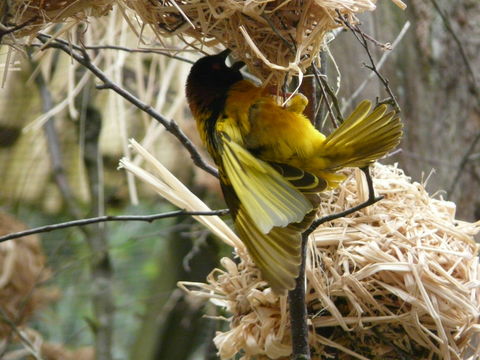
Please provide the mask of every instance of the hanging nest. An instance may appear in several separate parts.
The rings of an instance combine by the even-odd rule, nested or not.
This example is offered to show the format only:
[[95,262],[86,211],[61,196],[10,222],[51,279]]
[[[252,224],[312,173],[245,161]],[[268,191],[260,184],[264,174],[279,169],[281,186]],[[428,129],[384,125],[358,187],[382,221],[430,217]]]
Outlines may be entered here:
[[[348,217],[338,219],[322,226],[311,236],[306,274],[308,283],[307,297],[310,329],[309,339],[314,359],[477,359],[480,354],[478,344],[480,298],[479,293],[480,280],[478,246],[472,237],[480,230],[480,222],[472,223],[455,220],[455,204],[430,197],[421,184],[413,183],[399,168],[377,164],[372,169],[376,191],[385,197],[381,201]],[[286,298],[273,294],[244,250],[240,246],[238,263],[226,258],[222,260],[223,269],[216,269],[209,276],[206,283],[182,283],[181,286],[194,296],[205,298],[230,313],[228,331],[218,332],[214,340],[222,359],[228,359],[243,353],[242,359],[288,359],[291,353],[289,316]],[[330,214],[350,208],[366,198],[368,192],[358,169],[338,190],[329,194],[325,194],[319,214]]]
[[[337,11],[353,23],[357,22],[355,14],[365,11],[374,11],[376,1],[368,0],[265,0],[249,1],[227,0],[170,0],[162,1],[140,0],[122,0],[138,14],[145,24],[150,25],[160,38],[170,36],[178,36],[187,44],[200,50],[220,44],[233,50],[235,57],[245,62],[251,72],[263,81],[270,77],[273,84],[282,84],[287,74],[301,75],[312,64],[324,43],[324,38],[327,32],[340,26]],[[406,7],[401,1],[393,1],[402,8]]]
[[[57,289],[38,287],[50,277],[50,270],[46,267],[44,254],[38,236],[32,235],[12,241],[8,241],[0,244],[0,307],[2,318],[6,317],[9,321],[17,326],[23,325],[32,315],[35,311],[58,298],[59,294]],[[24,230],[25,226],[7,214],[0,213],[0,236]],[[0,339],[4,339],[12,333],[12,329],[8,322],[0,321]]]
[[[330,31],[341,26],[338,20],[339,13],[353,24],[357,22],[356,13],[375,10],[375,0],[264,0],[250,1],[228,0],[95,0],[79,0],[75,1],[57,0],[11,0],[11,4],[3,9],[4,26],[23,26],[14,36],[34,35],[39,31],[54,23],[63,23],[67,25],[62,32],[79,22],[84,21],[90,16],[97,17],[106,15],[116,3],[133,10],[143,23],[153,29],[161,43],[167,37],[177,36],[190,47],[205,52],[204,48],[221,44],[233,50],[235,57],[245,62],[251,72],[263,81],[270,80],[272,85],[281,85],[288,75],[301,75],[314,62],[324,43],[325,35]],[[400,7],[405,9],[405,4],[400,0],[391,0]]]

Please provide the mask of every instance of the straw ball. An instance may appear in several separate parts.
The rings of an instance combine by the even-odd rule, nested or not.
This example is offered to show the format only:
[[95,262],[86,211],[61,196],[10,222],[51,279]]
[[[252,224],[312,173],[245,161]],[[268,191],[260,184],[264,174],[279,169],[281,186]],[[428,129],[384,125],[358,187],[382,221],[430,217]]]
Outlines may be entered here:
[[[5,316],[19,326],[25,323],[37,309],[58,298],[58,289],[37,287],[49,278],[51,272],[46,266],[45,258],[39,238],[35,235],[31,235],[22,238],[1,243],[0,248],[0,307]],[[11,216],[0,212],[0,236],[19,231],[25,230],[25,226]],[[10,326],[4,322],[0,322],[0,339],[8,336],[11,332]]]
[[[307,265],[307,296],[310,331],[309,339],[314,359],[399,359],[478,359],[480,351],[474,344],[478,341],[480,306],[479,288],[480,284],[478,249],[473,237],[480,229],[480,222],[470,223],[455,219],[455,204],[429,196],[422,184],[414,182],[395,166],[374,165],[372,169],[375,189],[385,199],[350,216],[324,224],[310,238]],[[217,333],[214,341],[223,360],[243,353],[242,359],[287,359],[291,352],[290,330],[287,300],[272,293],[243,248],[239,248],[237,263],[227,258],[222,260],[222,269],[215,269],[209,276],[206,283],[183,283],[183,287],[193,295],[205,298],[228,312],[229,330]],[[356,169],[336,191],[324,194],[319,214],[331,214],[354,206],[367,197],[366,184],[360,171]]]
[[[355,24],[357,13],[375,10],[375,0],[265,0],[249,1],[227,0],[168,0],[164,1],[138,0],[122,0],[137,13],[144,23],[150,25],[159,37],[178,36],[189,46],[205,52],[205,48],[220,44],[233,50],[235,57],[245,62],[252,73],[264,81],[269,77],[274,85],[282,84],[287,74],[301,75],[312,64],[324,43],[324,38],[327,32],[340,26],[337,11]],[[401,7],[406,7],[400,0],[393,1]]]

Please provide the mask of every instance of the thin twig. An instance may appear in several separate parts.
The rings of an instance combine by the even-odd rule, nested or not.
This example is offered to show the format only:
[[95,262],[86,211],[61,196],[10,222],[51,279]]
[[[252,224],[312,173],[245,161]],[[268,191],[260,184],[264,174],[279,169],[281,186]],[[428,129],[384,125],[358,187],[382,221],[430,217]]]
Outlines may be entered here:
[[335,114],[334,114],[330,103],[327,94],[324,84],[321,79],[322,76],[318,74],[317,70],[315,67],[313,73],[322,93],[322,97],[327,108],[327,111],[331,120],[333,128],[339,127],[338,126],[336,120]]
[[150,215],[127,215],[111,216],[107,215],[98,217],[89,218],[48,225],[39,227],[23,231],[6,235],[0,237],[0,243],[9,240],[19,238],[30,235],[52,231],[71,227],[75,227],[104,222],[121,221],[137,221],[148,222],[150,223],[156,220],[180,216],[222,216],[228,214],[228,210],[222,209],[223,210],[189,212],[182,210]]
[[[342,123],[344,119],[343,118],[342,113],[340,109],[337,97],[335,93],[326,80],[325,81],[324,75],[320,74],[316,66],[313,64],[314,71],[314,75],[322,91],[323,96],[325,101],[327,105],[328,112],[331,118],[333,127],[335,128],[338,127],[337,121]],[[328,99],[327,94],[328,94],[335,108],[337,115],[335,115],[331,107],[331,105]]]
[[392,105],[397,113],[401,113],[401,109],[398,103],[394,94],[389,85],[389,82],[379,71],[371,53],[368,43],[368,39],[365,34],[358,25],[352,25],[345,16],[343,16],[337,9],[337,13],[341,22],[348,28],[349,28],[356,38],[360,43],[365,50],[370,63],[370,65],[364,63],[364,66],[374,72],[379,79],[383,84],[385,89],[390,97]]
[[368,190],[368,199],[364,202],[358,205],[344,211],[326,216],[318,219],[314,221],[310,227],[304,232],[307,236],[311,234],[317,228],[321,225],[327,222],[332,221],[339,218],[347,216],[371,205],[383,199],[383,196],[375,197],[374,193],[373,182],[369,171],[369,167],[361,168],[364,173],[366,178]]
[[24,28],[32,23],[36,20],[38,19],[38,15],[36,15],[20,24],[14,26],[10,28],[0,23],[0,45],[2,40],[3,36],[14,33],[15,32]]
[[[96,360],[113,360],[113,341],[115,325],[115,298],[113,294],[113,267],[108,242],[107,227],[98,222],[91,232],[91,236],[84,237],[92,255],[90,262],[90,280],[92,289],[91,296],[95,326],[93,330]],[[91,106],[86,106],[86,111],[88,119],[85,124],[84,145],[83,158],[88,182],[89,196],[92,200],[90,204],[90,214],[96,216],[104,215],[103,176],[103,166],[99,140],[103,124],[100,112]]]
[[[326,95],[324,92],[318,96],[317,105],[315,112],[314,125],[317,130],[322,131],[324,123],[323,119],[327,116],[327,109],[324,107],[322,107],[322,103],[326,100]],[[316,66],[315,61],[312,64],[314,71],[317,75],[315,80],[317,81],[318,86],[320,82],[318,77],[323,75],[327,76],[327,65],[328,67],[327,58],[327,46],[319,53],[318,57],[320,64],[319,68]]]
[[[390,51],[385,51],[376,65],[377,70],[380,70],[386,61],[388,57],[396,47],[403,38],[411,24],[408,20],[404,25],[392,44]],[[363,90],[370,80],[374,78],[375,74],[374,72],[370,72],[368,76],[352,94],[346,102],[342,105],[342,110],[345,111],[348,107],[360,94],[362,90]]]
[[37,38],[47,47],[60,49],[69,55],[93,73],[97,78],[101,80],[103,84],[97,87],[101,89],[111,89],[138,108],[146,113],[160,123],[173,135],[179,140],[190,154],[193,161],[197,166],[216,177],[218,177],[218,171],[213,167],[204,161],[200,154],[189,138],[183,132],[173,120],[169,120],[164,117],[149,105],[145,103],[135,96],[111,80],[105,73],[92,63],[85,49],[75,45],[72,45],[60,39],[54,39],[47,35],[38,33]]
[[194,61],[181,56],[171,54],[167,52],[159,50],[153,49],[135,49],[121,46],[111,45],[94,45],[96,46],[88,45],[84,45],[84,48],[88,50],[112,50],[123,51],[131,53],[149,53],[161,55],[187,63],[194,65]]
[[[290,40],[286,39],[283,35],[275,26],[270,18],[270,17],[265,14],[260,15],[269,25],[272,30],[287,46],[294,56],[297,50],[296,44],[289,31],[288,33],[290,37]],[[282,25],[285,27],[285,23],[284,25],[282,21]]]

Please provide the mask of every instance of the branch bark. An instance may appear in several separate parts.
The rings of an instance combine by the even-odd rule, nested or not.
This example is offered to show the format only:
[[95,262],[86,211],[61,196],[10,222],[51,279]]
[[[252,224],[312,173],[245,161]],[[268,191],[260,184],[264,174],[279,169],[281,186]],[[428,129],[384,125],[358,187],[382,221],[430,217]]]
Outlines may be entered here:
[[182,210],[150,215],[128,215],[112,216],[108,215],[71,221],[49,225],[44,226],[6,235],[0,237],[0,243],[10,240],[34,234],[48,232],[71,227],[80,227],[92,224],[116,221],[137,221],[148,222],[150,223],[156,220],[175,217],[190,216],[195,216],[199,215],[204,216],[221,216],[229,213],[228,209],[221,209],[223,210],[189,212]]
[[218,171],[204,160],[192,142],[178,126],[175,121],[166,119],[149,105],[145,103],[135,96],[111,80],[105,73],[92,63],[90,57],[84,48],[74,45],[59,39],[54,39],[44,34],[40,34],[36,37],[43,43],[45,48],[56,48],[65,52],[94,74],[98,79],[102,81],[102,85],[97,86],[98,89],[111,89],[135,106],[149,115],[164,126],[166,130],[176,137],[182,144],[189,153],[195,165],[218,178]]

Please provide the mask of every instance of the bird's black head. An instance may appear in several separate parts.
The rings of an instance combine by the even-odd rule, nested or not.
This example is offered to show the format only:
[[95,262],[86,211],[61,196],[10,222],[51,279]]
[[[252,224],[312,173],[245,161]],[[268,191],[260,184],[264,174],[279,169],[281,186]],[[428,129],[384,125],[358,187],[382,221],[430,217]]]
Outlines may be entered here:
[[226,58],[231,51],[227,49],[216,55],[203,57],[196,62],[191,69],[187,79],[186,90],[187,99],[192,112],[201,111],[214,111],[213,106],[223,106],[228,89],[237,82],[243,79],[243,77],[239,70],[244,66],[244,62],[238,62],[229,67],[225,63]]

